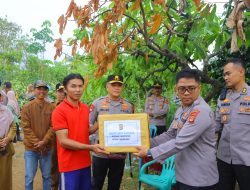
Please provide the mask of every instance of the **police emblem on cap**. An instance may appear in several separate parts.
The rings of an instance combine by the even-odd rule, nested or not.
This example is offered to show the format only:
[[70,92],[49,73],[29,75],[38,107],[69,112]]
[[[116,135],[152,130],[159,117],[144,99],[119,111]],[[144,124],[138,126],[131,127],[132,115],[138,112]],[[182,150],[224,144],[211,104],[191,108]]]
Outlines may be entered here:
[[117,81],[119,81],[119,76],[117,74],[115,77],[116,82]]

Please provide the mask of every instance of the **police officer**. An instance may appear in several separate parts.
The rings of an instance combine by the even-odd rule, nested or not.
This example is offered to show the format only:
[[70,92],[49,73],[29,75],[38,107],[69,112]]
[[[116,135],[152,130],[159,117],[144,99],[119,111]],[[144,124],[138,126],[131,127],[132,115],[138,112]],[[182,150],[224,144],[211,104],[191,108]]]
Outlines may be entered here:
[[176,90],[182,104],[177,110],[174,118],[168,131],[152,139],[151,140],[151,150],[144,147],[138,147],[138,155],[142,157],[149,155],[151,155],[157,162],[164,163],[166,158],[176,154],[175,164],[176,172],[177,190],[195,190],[199,189],[206,190],[215,190],[215,186],[218,181],[218,175],[215,152],[215,129],[213,112],[209,106],[200,95],[200,77],[197,71],[192,69],[187,70],[183,70],[178,73],[176,77]]
[[[58,190],[59,184],[59,177],[60,175],[58,167],[57,147],[56,144],[56,136],[54,136],[53,144],[52,159],[51,176],[51,190]],[[53,104],[54,108],[55,108],[65,99],[66,95],[64,91],[64,87],[63,84],[59,83],[57,84],[56,85],[56,99],[54,103]]]
[[146,99],[145,108],[145,112],[148,113],[150,120],[150,124],[152,124],[156,126],[157,128],[157,135],[159,135],[163,133],[166,129],[166,118],[168,111],[169,107],[168,103],[168,99],[164,97],[161,95],[162,91],[162,84],[158,82],[155,82],[152,88],[152,95],[150,96]]
[[241,190],[250,190],[250,87],[246,84],[245,79],[245,70],[242,61],[238,59],[231,59],[226,62],[224,69],[224,77],[227,89],[218,101],[216,112],[216,132],[222,131],[221,137],[219,143],[217,156],[218,158],[219,181],[218,190],[234,190],[236,181],[237,181]]
[[[109,75],[107,81],[106,88],[108,95],[104,97],[100,97],[100,98],[94,101],[90,108],[90,131],[92,127],[92,132],[98,128],[98,124],[96,125],[97,120],[99,115],[104,114],[129,114],[133,113],[133,105],[124,99],[120,96],[123,89],[123,77],[119,75]],[[108,176],[108,190],[119,190],[121,181],[122,179],[125,162],[126,154],[111,154],[107,156],[93,154],[93,190],[102,190],[103,185],[106,175]],[[94,139],[92,139],[94,143],[98,143],[98,131],[96,131],[94,135]]]

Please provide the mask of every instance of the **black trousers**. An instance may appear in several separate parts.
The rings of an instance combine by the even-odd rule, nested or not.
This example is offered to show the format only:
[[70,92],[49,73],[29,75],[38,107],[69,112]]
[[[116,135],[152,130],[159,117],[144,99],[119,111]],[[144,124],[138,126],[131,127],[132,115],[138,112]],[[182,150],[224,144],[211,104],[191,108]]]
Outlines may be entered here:
[[219,175],[219,181],[218,185],[217,190],[235,190],[236,181],[238,182],[240,189],[241,190],[249,190],[250,188],[250,166],[239,165],[229,164],[218,159],[217,163],[218,167]]
[[[178,182],[176,184],[176,189],[179,190],[214,190],[216,189],[216,185],[209,186],[203,187],[199,187],[191,186]],[[226,190],[225,188],[224,190]]]
[[106,175],[108,176],[108,190],[119,190],[122,179],[124,168],[125,163],[125,159],[111,159],[101,158],[94,156],[93,157],[93,163],[92,167],[93,175],[93,190],[102,190],[104,182]]
[[157,136],[165,132],[166,130],[166,126],[156,126],[157,130]]

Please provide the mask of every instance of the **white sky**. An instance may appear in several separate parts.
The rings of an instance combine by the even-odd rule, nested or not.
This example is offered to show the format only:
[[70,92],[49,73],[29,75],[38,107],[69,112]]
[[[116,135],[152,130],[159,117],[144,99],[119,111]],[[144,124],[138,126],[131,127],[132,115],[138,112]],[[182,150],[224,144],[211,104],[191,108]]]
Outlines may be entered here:
[[[31,28],[35,28],[39,30],[41,25],[43,21],[48,20],[52,23],[52,30],[54,34],[54,38],[60,38],[58,23],[57,25],[57,20],[61,14],[65,13],[71,0],[0,0],[0,17],[4,18],[6,15],[8,20],[17,24],[21,26],[24,34],[29,32]],[[72,22],[68,22],[66,29],[61,39],[65,40],[69,37],[73,37],[73,29],[75,28],[75,24]],[[52,60],[54,55],[55,51],[53,43],[48,46],[45,54],[45,58]],[[204,0],[207,2],[220,2],[216,5],[220,7],[216,10],[220,15],[221,9],[224,4],[223,2],[227,2],[227,0]],[[82,5],[86,4],[89,0],[75,0],[77,5]],[[71,49],[64,48],[64,52],[70,54]]]
[[[31,28],[36,28],[34,29],[40,30],[43,21],[48,20],[53,24],[51,28],[54,34],[54,38],[60,38],[58,23],[57,25],[57,20],[61,14],[65,14],[69,5],[72,0],[0,0],[0,17],[4,19],[6,15],[8,20],[15,23],[22,27],[23,34],[28,34]],[[76,28],[74,22],[68,22],[66,29],[61,39],[65,40],[69,37],[72,37],[73,31]],[[52,60],[55,53],[55,49],[52,42],[47,48],[45,55],[46,59]],[[89,0],[74,0],[78,5],[82,5],[86,4]],[[66,50],[66,48],[63,50],[70,55],[71,53],[71,49]]]

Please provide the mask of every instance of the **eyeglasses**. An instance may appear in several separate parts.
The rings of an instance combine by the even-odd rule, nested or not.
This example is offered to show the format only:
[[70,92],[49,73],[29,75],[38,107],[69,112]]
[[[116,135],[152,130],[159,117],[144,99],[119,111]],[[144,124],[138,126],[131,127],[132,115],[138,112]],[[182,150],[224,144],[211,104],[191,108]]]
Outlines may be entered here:
[[191,86],[183,87],[185,86],[181,86],[177,88],[177,92],[181,94],[184,94],[187,90],[190,94],[193,93],[198,86]]

